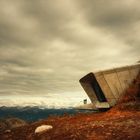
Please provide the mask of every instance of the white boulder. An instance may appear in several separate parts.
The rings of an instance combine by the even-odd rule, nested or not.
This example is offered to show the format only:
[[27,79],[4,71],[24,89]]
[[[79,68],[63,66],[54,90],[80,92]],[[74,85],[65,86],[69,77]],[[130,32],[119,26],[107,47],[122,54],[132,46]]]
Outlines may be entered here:
[[40,126],[39,126],[35,129],[35,133],[41,133],[49,130],[53,128],[53,126],[51,125],[42,125]]

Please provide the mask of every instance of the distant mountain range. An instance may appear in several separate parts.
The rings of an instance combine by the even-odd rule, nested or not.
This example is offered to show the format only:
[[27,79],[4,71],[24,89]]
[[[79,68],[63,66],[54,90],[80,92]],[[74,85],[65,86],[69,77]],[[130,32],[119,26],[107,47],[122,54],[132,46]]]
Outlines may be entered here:
[[29,122],[33,122],[41,119],[48,118],[50,116],[61,116],[65,114],[72,114],[70,115],[75,114],[81,112],[92,112],[94,111],[85,110],[81,110],[70,108],[62,108],[58,109],[52,108],[41,108],[37,106],[32,107],[28,106],[24,107],[16,106],[18,107],[9,107],[3,106],[1,107],[0,108],[0,118],[4,118],[15,117],[25,120]]

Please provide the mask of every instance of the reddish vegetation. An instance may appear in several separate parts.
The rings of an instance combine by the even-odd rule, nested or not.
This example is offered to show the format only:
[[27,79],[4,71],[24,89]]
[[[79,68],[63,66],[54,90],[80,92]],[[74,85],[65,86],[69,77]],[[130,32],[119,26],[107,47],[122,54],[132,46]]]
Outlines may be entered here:
[[[126,94],[122,97],[117,105],[108,111],[103,113],[83,114],[78,114],[74,116],[66,115],[62,117],[52,117],[46,120],[43,120],[26,126],[14,129],[10,132],[4,132],[0,134],[0,140],[125,140],[140,140],[140,86],[140,74],[137,78],[126,92]],[[35,134],[34,131],[36,127],[41,125],[42,124],[48,124],[53,126],[53,129],[50,130],[46,132],[38,134]]]

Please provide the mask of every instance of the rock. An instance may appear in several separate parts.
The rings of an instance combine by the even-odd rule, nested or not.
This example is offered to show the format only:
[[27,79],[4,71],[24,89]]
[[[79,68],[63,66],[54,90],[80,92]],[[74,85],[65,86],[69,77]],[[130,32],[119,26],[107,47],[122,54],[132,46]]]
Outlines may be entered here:
[[5,119],[0,119],[0,132],[2,132],[6,130],[8,130],[19,127],[27,125],[28,123],[21,119],[17,118],[7,118]]
[[9,118],[5,120],[7,125],[8,125],[8,128],[11,129],[23,126],[27,125],[27,124],[24,120],[17,118]]
[[10,133],[12,131],[9,129],[4,131],[6,132],[4,133]]
[[35,133],[40,133],[45,132],[53,128],[53,126],[49,125],[42,125],[40,126],[39,126],[35,129]]
[[5,131],[7,128],[8,127],[6,122],[5,121],[1,119],[0,122],[0,132]]

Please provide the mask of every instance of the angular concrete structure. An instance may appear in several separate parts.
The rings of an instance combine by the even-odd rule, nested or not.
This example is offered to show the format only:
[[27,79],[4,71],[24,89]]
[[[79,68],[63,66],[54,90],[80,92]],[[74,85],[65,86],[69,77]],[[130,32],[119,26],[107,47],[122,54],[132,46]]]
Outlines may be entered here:
[[83,88],[89,97],[92,103],[95,108],[109,108],[115,105],[119,99],[123,94],[136,77],[140,71],[140,64],[136,64],[138,65],[135,65],[123,67],[107,70],[94,73],[92,72],[88,74],[79,80]]

